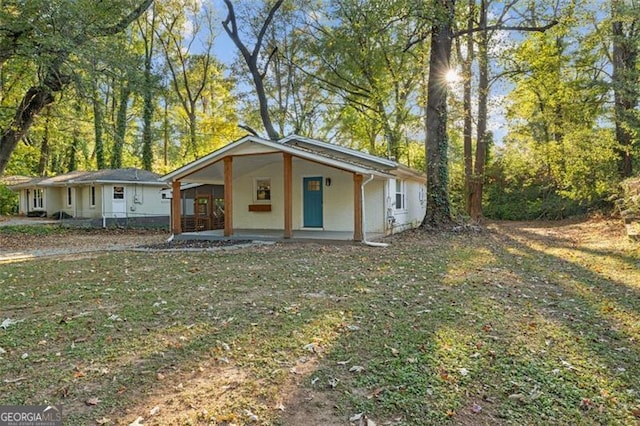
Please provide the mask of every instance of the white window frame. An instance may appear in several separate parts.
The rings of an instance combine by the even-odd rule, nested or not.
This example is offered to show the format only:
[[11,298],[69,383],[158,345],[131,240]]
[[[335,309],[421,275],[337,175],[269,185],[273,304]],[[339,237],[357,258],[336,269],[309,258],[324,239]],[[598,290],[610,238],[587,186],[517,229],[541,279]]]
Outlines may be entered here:
[[399,179],[395,179],[395,186],[394,191],[395,195],[394,199],[395,211],[406,211],[406,181]]
[[89,188],[90,207],[93,208],[97,207],[96,206],[96,189],[95,185],[91,185]]
[[[117,185],[119,186],[114,185],[113,187],[112,196],[112,200],[124,200],[125,198],[124,193],[125,195],[125,190],[123,185]],[[121,188],[123,190],[119,191],[121,190],[116,191],[116,188],[120,189]],[[123,196],[119,197],[121,196],[116,197],[116,194],[120,195],[121,194]]]
[[[258,177],[254,179],[253,201],[256,203],[267,204],[271,204],[272,200],[272,179],[269,177]],[[263,182],[267,182],[266,189],[266,194],[260,195],[258,194],[262,191],[265,191],[263,188],[265,186]]]
[[71,187],[67,187],[66,196],[66,206],[68,207],[72,207],[73,203],[73,188]]
[[35,210],[44,208],[44,189],[40,188],[36,188],[32,190],[32,199],[31,197],[30,203],[32,203],[32,208]]

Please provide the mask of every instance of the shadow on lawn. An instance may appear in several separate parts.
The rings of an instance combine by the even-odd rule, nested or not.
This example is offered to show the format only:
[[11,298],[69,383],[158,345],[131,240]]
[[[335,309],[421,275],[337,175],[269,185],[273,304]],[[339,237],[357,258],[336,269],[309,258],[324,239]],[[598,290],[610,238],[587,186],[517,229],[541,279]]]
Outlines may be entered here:
[[[120,329],[85,342],[103,355],[76,354],[95,370],[69,382],[69,394],[56,400],[68,405],[83,423],[103,417],[127,424],[142,415],[146,424],[227,423],[248,424],[252,413],[259,416],[258,424],[298,424],[302,412],[308,424],[346,424],[351,415],[364,411],[380,423],[402,424],[599,423],[632,423],[628,408],[638,403],[635,378],[640,376],[638,334],[636,329],[638,290],[580,266],[534,248],[501,231],[471,235],[410,235],[395,239],[388,250],[368,247],[284,246],[269,252],[255,251],[216,255],[159,255],[145,269],[123,271],[123,259],[142,264],[145,255],[103,255],[98,263],[113,262],[119,266],[111,282],[135,281],[119,290],[132,292],[114,300],[126,322],[116,324]],[[136,314],[142,304],[152,304],[160,297],[167,299],[166,314],[153,319],[154,312]],[[83,402],[93,395],[104,402],[88,408]],[[153,282],[165,283],[151,293],[142,290]],[[190,277],[177,289],[173,283],[184,273]],[[155,405],[162,407],[157,417],[147,415]],[[616,297],[622,285],[629,301]],[[629,325],[616,315],[629,313]],[[91,325],[98,328],[110,323],[102,321]],[[109,367],[108,373],[101,374],[101,366]]]

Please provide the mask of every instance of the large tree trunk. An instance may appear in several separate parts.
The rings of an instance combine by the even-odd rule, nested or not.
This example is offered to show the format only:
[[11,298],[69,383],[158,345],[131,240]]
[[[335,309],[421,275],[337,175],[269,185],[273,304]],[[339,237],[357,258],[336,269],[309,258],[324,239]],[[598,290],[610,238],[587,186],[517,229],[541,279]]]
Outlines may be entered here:
[[37,172],[38,176],[47,176],[47,167],[49,163],[50,152],[49,137],[49,127],[51,111],[49,107],[46,108],[45,117],[44,132],[40,148],[40,154]]
[[260,114],[263,124],[268,135],[271,140],[278,140],[280,136],[273,126],[269,111],[267,98],[263,80],[264,76],[263,72],[258,68],[258,59],[265,34],[278,9],[283,4],[284,0],[277,0],[270,9],[268,15],[263,24],[257,37],[255,45],[251,53],[241,39],[238,31],[235,11],[230,0],[224,0],[228,13],[227,17],[223,23],[223,27],[242,55],[253,79],[254,85],[258,99]]
[[48,105],[54,102],[53,92],[49,87],[43,86],[36,86],[29,89],[26,93],[21,102],[11,123],[8,125],[0,138],[0,176],[2,176],[5,170],[11,155],[20,140],[24,137],[31,126],[36,116]]
[[475,0],[469,0],[469,14],[467,22],[467,29],[470,33],[466,35],[466,57],[462,59],[462,54],[459,41],[457,44],[458,48],[458,55],[462,63],[463,91],[463,147],[464,163],[465,207],[468,214],[470,214],[472,201],[471,202],[473,167],[473,148],[472,133],[473,129],[472,112],[472,66],[474,55],[474,42],[472,30],[474,26],[474,22]]
[[188,116],[189,120],[189,145],[191,149],[194,159],[195,160],[199,158],[198,146],[197,139],[197,125],[196,108],[195,103],[192,103]]
[[488,73],[488,46],[489,36],[486,30],[487,22],[486,0],[481,0],[479,29],[478,58],[479,77],[478,84],[478,111],[475,162],[471,188],[471,192],[469,213],[472,220],[477,222],[482,219],[482,200],[488,140],[487,128],[488,112],[487,106],[489,86]]
[[637,67],[638,53],[638,46],[635,40],[635,32],[639,31],[636,27],[640,22],[634,18],[633,23],[629,24],[629,34],[625,34],[623,19],[629,13],[622,10],[624,6],[619,0],[613,0],[611,13],[613,20],[612,28],[613,36],[613,75],[612,79],[614,94],[614,116],[616,132],[618,161],[618,171],[621,178],[631,177],[633,173],[632,161],[633,157],[632,149],[634,140],[630,120],[638,101],[637,79],[638,75]]
[[92,80],[93,92],[92,98],[93,112],[94,126],[95,150],[96,164],[98,169],[106,169],[106,164],[104,152],[103,127],[104,119],[104,115],[98,87],[97,76],[93,76]]
[[118,107],[116,119],[116,127],[115,138],[110,167],[113,169],[117,169],[122,167],[122,155],[124,147],[126,133],[128,104],[129,98],[131,92],[128,82],[121,88],[120,101]]
[[[145,32],[140,25],[140,31],[143,39],[145,51],[144,70],[143,118],[142,155],[143,168],[151,172],[153,164],[153,131],[152,126],[154,106],[154,93],[152,69],[153,65],[152,61],[153,57],[156,15],[154,6],[151,7],[151,19],[145,22],[149,22]],[[138,20],[139,26],[141,20]]]
[[422,226],[438,226],[451,222],[450,207],[448,191],[448,165],[447,160],[448,146],[447,123],[447,89],[445,77],[449,69],[450,58],[452,46],[452,26],[455,10],[455,0],[440,0],[444,15],[442,19],[432,27],[431,46],[429,65],[429,76],[427,90],[426,133],[427,183],[427,210]]

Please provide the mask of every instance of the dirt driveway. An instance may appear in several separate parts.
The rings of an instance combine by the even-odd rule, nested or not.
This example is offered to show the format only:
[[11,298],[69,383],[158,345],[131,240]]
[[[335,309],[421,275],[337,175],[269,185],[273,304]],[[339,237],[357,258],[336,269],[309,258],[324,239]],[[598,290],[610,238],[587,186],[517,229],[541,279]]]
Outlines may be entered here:
[[[18,233],[0,233],[0,263],[24,260],[37,257],[48,256],[61,256],[80,253],[111,250],[120,250],[145,245],[158,244],[166,241],[170,234],[165,231],[105,229],[62,229],[47,233],[38,234]],[[9,221],[13,223],[13,219],[1,222],[5,227]],[[37,223],[29,220],[28,225]]]

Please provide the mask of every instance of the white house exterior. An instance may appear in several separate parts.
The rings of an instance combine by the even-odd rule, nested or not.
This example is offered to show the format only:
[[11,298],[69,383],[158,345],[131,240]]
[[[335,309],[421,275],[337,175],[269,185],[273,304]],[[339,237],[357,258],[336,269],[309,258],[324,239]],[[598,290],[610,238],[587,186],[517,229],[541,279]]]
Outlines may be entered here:
[[[231,236],[240,231],[255,230],[280,231],[283,238],[294,238],[303,232],[308,235],[310,230],[341,233],[356,241],[362,241],[368,235],[386,235],[419,226],[426,212],[426,179],[424,174],[401,165],[393,161],[336,145],[293,135],[275,142],[252,136],[247,136],[164,176],[162,180],[172,184],[173,194],[183,193],[189,184],[224,186],[224,236]],[[172,199],[172,232],[182,234],[185,223],[185,204],[180,196]],[[212,229],[205,226],[197,230]]]
[[162,199],[161,190],[167,186],[158,180],[159,175],[143,170],[131,168],[127,169],[108,169],[96,171],[76,171],[48,178],[35,178],[7,186],[13,190],[19,192],[19,214],[33,216],[49,216],[78,219],[92,219],[105,226],[110,221],[123,219],[128,220],[135,219],[164,218],[168,222],[170,210],[170,200]]

